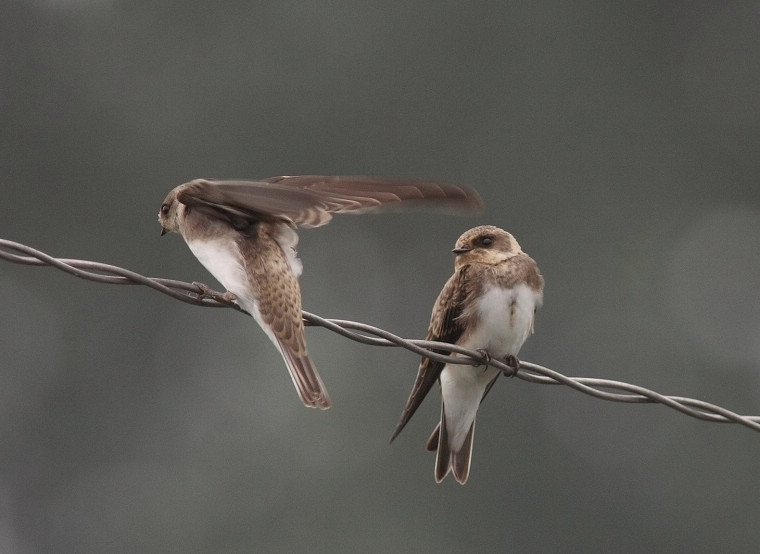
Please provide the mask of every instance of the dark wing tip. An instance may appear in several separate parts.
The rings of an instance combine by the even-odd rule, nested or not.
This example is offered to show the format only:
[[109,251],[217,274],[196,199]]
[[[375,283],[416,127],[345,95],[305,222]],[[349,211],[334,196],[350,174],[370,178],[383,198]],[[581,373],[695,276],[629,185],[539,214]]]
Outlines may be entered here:
[[391,444],[400,433],[415,413],[439,377],[440,372],[443,368],[443,364],[433,361],[429,358],[423,358],[419,368],[415,382],[399,421],[390,439]]
[[406,417],[406,412],[404,412],[401,419],[397,425],[395,429],[390,438],[389,443],[392,443],[394,440],[400,433],[408,422],[410,418]]

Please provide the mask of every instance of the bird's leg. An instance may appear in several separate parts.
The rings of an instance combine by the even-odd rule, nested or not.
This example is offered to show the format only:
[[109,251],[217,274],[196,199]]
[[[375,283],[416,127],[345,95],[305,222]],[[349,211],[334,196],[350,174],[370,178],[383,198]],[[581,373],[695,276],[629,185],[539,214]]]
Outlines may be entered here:
[[508,375],[507,372],[503,372],[505,376],[510,377],[514,377],[517,373],[519,369],[520,363],[518,359],[513,355],[508,355],[505,359],[505,364],[512,370]]
[[206,284],[194,281],[192,284],[200,290],[198,297],[199,300],[203,300],[207,298],[214,300],[221,303],[228,304],[234,303],[237,298],[235,294],[229,291],[222,293],[215,291],[208,286]]

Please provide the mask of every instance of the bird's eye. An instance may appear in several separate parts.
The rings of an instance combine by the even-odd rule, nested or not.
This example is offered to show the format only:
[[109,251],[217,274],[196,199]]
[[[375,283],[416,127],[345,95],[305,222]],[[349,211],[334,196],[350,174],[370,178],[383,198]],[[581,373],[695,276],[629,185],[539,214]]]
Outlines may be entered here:
[[160,210],[162,215],[166,216],[168,215],[170,210],[170,206],[167,204],[162,204],[161,208]]
[[481,244],[486,247],[491,246],[493,243],[493,238],[488,236],[481,238]]

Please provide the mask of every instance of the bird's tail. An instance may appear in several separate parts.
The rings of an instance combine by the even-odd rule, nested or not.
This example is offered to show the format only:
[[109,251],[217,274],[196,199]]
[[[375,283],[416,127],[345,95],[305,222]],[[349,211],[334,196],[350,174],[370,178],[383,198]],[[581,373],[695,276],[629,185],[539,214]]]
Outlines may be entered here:
[[301,399],[305,406],[314,408],[327,409],[331,407],[331,402],[326,388],[313,362],[307,353],[298,356],[290,350],[281,346],[281,351],[292,380]]
[[474,434],[475,420],[471,425],[460,448],[456,450],[451,450],[444,411],[442,407],[441,422],[428,440],[426,448],[431,451],[437,449],[435,472],[436,482],[441,482],[449,472],[453,472],[455,479],[464,486],[468,478],[470,469]]

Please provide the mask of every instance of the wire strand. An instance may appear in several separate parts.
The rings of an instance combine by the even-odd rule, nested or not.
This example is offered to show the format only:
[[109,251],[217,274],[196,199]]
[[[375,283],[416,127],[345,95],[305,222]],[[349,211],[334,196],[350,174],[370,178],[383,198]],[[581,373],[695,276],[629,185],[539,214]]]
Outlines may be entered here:
[[[139,285],[146,286],[180,301],[199,306],[232,308],[246,314],[238,305],[225,299],[222,293],[216,292],[201,284],[161,278],[151,278],[117,266],[85,260],[55,258],[31,247],[10,240],[0,239],[0,258],[13,263],[37,266],[50,266],[80,278],[100,283],[123,285]],[[515,376],[530,383],[557,385],[561,384],[593,397],[614,402],[635,403],[658,403],[700,420],[714,422],[735,423],[760,432],[760,416],[746,416],[698,399],[676,396],[666,396],[643,387],[619,381],[595,378],[571,377],[534,363],[520,361],[520,367]],[[483,353],[447,343],[403,338],[385,330],[367,324],[346,320],[328,319],[303,311],[303,317],[307,325],[322,327],[361,344],[384,347],[402,347],[414,353],[445,363],[480,366],[486,363],[512,376],[515,371],[503,362],[494,359],[486,360]]]

